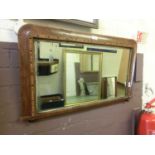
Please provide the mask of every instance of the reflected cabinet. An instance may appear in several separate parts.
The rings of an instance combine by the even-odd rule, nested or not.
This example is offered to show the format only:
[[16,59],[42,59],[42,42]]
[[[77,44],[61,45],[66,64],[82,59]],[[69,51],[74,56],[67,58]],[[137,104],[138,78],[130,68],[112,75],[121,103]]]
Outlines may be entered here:
[[132,87],[136,52],[136,42],[133,40],[92,34],[73,32],[64,30],[33,25],[25,25],[20,29],[19,34],[20,67],[21,75],[21,86],[22,108],[22,120],[34,120],[56,115],[58,115],[76,111],[96,107],[105,106],[122,102],[130,99]]

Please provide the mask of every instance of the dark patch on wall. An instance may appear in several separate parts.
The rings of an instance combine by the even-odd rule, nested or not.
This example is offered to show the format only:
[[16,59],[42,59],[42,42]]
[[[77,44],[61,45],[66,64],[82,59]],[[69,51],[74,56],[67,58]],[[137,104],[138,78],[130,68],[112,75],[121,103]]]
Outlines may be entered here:
[[[1,41],[0,46],[0,134],[54,134],[58,135],[67,134],[103,134],[120,135],[124,134],[125,135],[133,133],[132,128],[132,115],[133,109],[137,108],[141,108],[142,82],[134,83],[133,86],[133,95],[129,102],[124,102],[119,104],[106,107],[102,107],[93,109],[86,111],[78,112],[70,114],[57,117],[53,117],[35,122],[24,122],[20,120],[21,103],[20,98],[20,89],[19,66],[19,61],[18,48],[16,43],[2,43]],[[140,71],[143,69],[136,68]],[[143,67],[140,64],[139,67]],[[143,74],[136,72],[141,75]]]

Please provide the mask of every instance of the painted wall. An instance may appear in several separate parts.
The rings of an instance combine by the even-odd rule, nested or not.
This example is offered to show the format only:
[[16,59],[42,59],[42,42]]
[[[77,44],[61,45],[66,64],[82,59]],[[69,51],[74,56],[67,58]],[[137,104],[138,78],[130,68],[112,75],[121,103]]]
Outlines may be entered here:
[[[76,113],[68,114],[62,116],[56,117],[52,117],[47,119],[34,122],[25,122],[20,120],[21,112],[20,88],[19,69],[19,61],[18,48],[16,43],[6,43],[8,37],[10,42],[17,42],[17,36],[12,29],[13,36],[9,37],[9,33],[5,33],[5,38],[2,38],[3,43],[0,42],[0,134],[59,134],[57,135],[64,134],[132,134],[132,123],[133,111],[141,106],[142,86],[142,82],[134,82],[133,86],[133,90],[134,94],[131,99],[127,102],[123,102],[118,104],[105,107],[96,108],[85,111],[81,111]],[[89,32],[91,29],[82,28],[81,26],[80,30]],[[73,26],[67,27],[69,28],[78,30],[78,28]],[[8,23],[13,21],[6,20]],[[17,30],[18,26],[14,28]],[[142,70],[141,68],[137,71]],[[141,67],[143,65],[138,65]]]

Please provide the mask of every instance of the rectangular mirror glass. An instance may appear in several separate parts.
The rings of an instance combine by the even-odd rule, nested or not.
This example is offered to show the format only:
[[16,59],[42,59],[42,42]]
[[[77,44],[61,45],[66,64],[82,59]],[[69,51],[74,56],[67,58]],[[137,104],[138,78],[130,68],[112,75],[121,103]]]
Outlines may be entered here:
[[99,100],[113,100],[117,98],[121,98],[127,96],[127,86],[128,80],[131,55],[130,49],[126,48],[113,47],[92,45],[86,44],[79,44],[71,43],[59,42],[44,40],[34,40],[35,52],[35,61],[36,83],[36,106],[38,112],[42,112],[70,106],[77,106],[83,104],[87,104],[94,101]]

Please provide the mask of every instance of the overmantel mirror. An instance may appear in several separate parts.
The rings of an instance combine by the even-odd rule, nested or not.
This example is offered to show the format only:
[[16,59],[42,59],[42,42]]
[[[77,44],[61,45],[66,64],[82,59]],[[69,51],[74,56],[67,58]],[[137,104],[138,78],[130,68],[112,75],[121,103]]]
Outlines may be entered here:
[[65,30],[38,26],[29,24],[23,26],[19,31],[19,42],[20,60],[21,82],[22,110],[22,120],[34,120],[56,115],[58,115],[89,108],[105,106],[118,103],[129,100],[131,95],[136,53],[136,43],[134,40],[114,37],[109,37],[100,35],[84,33],[73,32]]

